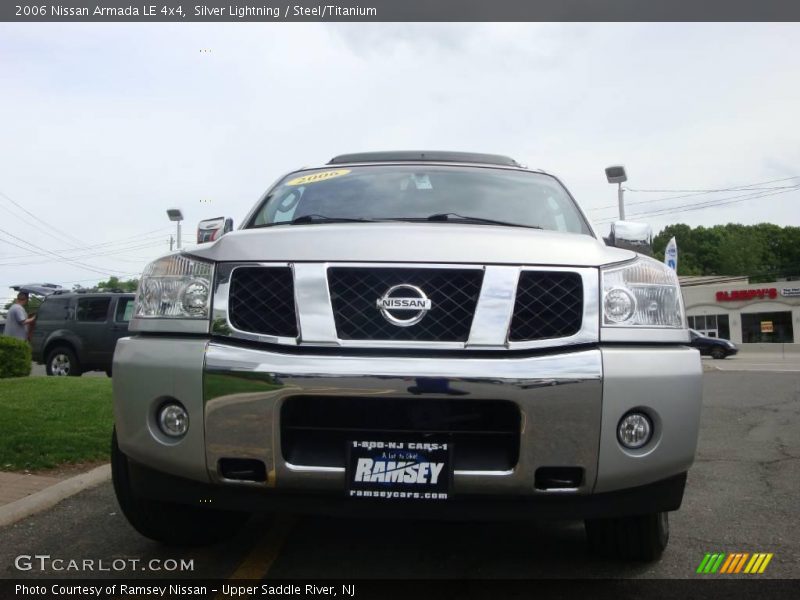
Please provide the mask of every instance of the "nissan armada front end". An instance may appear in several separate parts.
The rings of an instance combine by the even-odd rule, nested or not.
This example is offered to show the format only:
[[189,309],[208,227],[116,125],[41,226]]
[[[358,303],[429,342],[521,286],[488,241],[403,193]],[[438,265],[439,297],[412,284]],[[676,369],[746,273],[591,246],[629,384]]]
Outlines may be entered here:
[[156,260],[143,273],[128,337],[117,343],[113,369],[115,424],[112,464],[116,494],[127,518],[140,533],[163,542],[204,543],[231,535],[253,510],[434,518],[575,518],[585,520],[589,544],[598,552],[634,559],[657,559],[668,542],[668,512],[678,509],[697,444],[702,372],[698,351],[691,348],[677,275],[665,265],[629,249],[604,244],[559,179],[494,155],[404,152],[340,156],[321,168],[299,170],[282,178],[259,200],[240,228],[208,244]]

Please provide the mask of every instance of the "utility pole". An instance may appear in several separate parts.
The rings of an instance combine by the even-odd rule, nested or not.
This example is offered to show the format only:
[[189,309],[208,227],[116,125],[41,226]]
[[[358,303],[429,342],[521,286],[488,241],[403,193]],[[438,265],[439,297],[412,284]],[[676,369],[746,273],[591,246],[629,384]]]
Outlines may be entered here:
[[170,251],[173,251],[174,237],[173,235],[170,235],[169,244],[170,242]]
[[618,165],[605,168],[605,172],[608,183],[618,183],[619,220],[625,221],[624,198],[624,191],[622,187],[623,182],[627,181],[627,175],[624,166]]
[[177,249],[181,249],[182,246],[181,241],[181,222],[183,218],[182,212],[178,209],[172,208],[174,209],[168,209],[167,212],[170,221],[176,222],[177,230],[177,237],[176,241]]

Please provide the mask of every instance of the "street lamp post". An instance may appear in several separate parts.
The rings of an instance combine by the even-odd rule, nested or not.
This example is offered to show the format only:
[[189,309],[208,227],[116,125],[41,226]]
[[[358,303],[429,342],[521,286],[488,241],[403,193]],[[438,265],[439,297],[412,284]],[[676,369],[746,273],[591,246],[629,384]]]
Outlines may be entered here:
[[606,176],[609,183],[618,183],[618,193],[619,215],[620,220],[625,220],[624,199],[624,191],[621,184],[627,181],[627,175],[624,166],[619,165],[607,167],[605,170]]
[[176,208],[166,210],[167,214],[170,220],[176,222],[177,232],[177,249],[181,249],[181,221],[183,220],[183,216],[181,210]]

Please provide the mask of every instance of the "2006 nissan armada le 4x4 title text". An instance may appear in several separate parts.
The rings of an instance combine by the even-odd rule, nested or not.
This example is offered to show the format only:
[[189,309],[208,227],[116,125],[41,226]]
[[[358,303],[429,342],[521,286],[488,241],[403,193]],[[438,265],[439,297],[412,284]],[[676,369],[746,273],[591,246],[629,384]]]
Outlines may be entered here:
[[701,404],[701,362],[691,347],[676,273],[649,257],[603,243],[559,180],[500,156],[428,152],[341,155],[323,167],[292,172],[271,188],[247,216],[241,229],[193,250],[169,255],[150,264],[143,273],[128,337],[118,341],[113,364],[115,423],[112,466],[116,493],[125,516],[143,535],[169,543],[203,543],[231,535],[256,510],[458,518],[584,518],[589,544],[598,552],[636,559],[657,559],[668,542],[668,511],[678,510],[696,447]]

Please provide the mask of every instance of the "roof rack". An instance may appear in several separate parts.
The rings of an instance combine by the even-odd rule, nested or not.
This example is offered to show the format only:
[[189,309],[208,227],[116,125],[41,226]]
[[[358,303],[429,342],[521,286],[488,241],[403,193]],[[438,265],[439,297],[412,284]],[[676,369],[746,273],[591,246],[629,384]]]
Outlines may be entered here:
[[384,151],[382,152],[369,152],[345,154],[335,156],[326,164],[341,164],[352,163],[417,161],[475,163],[518,167],[522,166],[512,158],[502,155],[448,151]]

